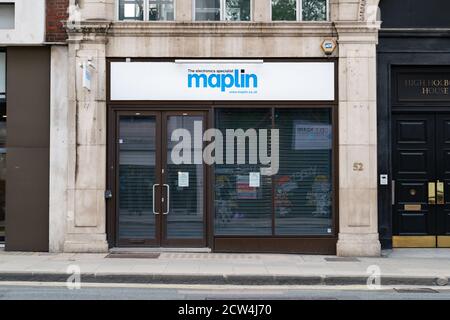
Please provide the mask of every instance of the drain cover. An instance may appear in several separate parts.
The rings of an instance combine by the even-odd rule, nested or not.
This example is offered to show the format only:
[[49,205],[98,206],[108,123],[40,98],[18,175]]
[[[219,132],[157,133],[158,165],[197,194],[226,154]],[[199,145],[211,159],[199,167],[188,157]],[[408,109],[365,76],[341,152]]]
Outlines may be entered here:
[[433,289],[429,288],[394,288],[395,291],[399,293],[439,293],[439,292]]
[[324,259],[329,262],[359,262],[360,260],[356,259],[358,258],[350,257],[329,257]]
[[155,259],[159,258],[160,254],[161,253],[112,253],[105,257],[108,258],[115,258],[134,259]]

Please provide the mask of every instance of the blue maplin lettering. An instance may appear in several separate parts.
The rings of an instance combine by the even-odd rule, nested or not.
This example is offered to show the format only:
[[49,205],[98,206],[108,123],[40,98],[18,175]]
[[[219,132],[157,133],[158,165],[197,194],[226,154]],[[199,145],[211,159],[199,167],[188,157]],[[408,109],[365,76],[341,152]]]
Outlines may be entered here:
[[239,70],[235,69],[233,73],[213,73],[208,75],[205,73],[193,73],[188,75],[188,88],[194,88],[192,87],[199,88],[201,87],[206,88],[215,88],[219,89],[224,93],[227,89],[236,88],[258,88],[258,79],[257,75],[253,74],[246,74],[244,70]]

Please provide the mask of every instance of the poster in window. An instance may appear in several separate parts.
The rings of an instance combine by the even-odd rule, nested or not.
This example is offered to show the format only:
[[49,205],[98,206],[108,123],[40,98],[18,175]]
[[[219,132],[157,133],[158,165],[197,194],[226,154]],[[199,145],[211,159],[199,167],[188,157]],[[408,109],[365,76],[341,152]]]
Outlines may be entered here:
[[251,187],[249,183],[249,175],[238,175],[236,178],[237,198],[243,200],[256,200],[258,195],[257,192],[257,188]]
[[293,130],[293,150],[324,150],[332,148],[332,125],[312,123],[301,121],[294,121]]
[[189,187],[189,172],[178,172],[178,187]]
[[249,177],[249,185],[250,187],[259,188],[260,186],[260,172],[250,172]]

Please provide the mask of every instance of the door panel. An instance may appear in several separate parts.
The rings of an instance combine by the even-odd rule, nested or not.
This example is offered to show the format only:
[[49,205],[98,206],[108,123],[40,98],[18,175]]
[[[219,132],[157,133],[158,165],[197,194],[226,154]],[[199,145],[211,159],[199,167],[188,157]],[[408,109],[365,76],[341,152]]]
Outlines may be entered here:
[[435,134],[434,129],[435,120],[434,115],[421,115],[395,114],[393,117],[393,177],[396,186],[395,195],[395,203],[393,208],[394,228],[396,235],[403,236],[422,236],[434,234],[435,230],[435,211],[434,207],[428,204],[428,182],[433,180],[436,174],[435,169]]
[[[163,178],[165,203],[161,204],[164,209],[163,220],[163,245],[178,246],[205,246],[205,169],[202,156],[203,144],[202,139],[205,121],[204,113],[195,112],[183,113],[171,112],[164,114],[164,140],[163,165],[164,171]],[[185,144],[188,150],[180,150],[181,143]]]
[[393,173],[396,183],[394,211],[394,246],[409,247],[450,247],[450,114],[439,113],[421,115],[399,114],[393,116]]
[[119,243],[126,245],[158,245],[158,219],[154,212],[158,210],[156,196],[158,181],[159,143],[157,142],[158,118],[156,114],[139,115],[126,113],[119,113],[118,118],[118,138],[116,142],[118,151],[118,188],[117,192],[118,196],[117,206],[118,210],[117,221],[117,226]]
[[438,174],[437,178],[443,185],[444,198],[442,203],[436,205],[437,215],[437,232],[438,236],[450,236],[450,114],[437,114],[436,117],[437,155],[437,168]]

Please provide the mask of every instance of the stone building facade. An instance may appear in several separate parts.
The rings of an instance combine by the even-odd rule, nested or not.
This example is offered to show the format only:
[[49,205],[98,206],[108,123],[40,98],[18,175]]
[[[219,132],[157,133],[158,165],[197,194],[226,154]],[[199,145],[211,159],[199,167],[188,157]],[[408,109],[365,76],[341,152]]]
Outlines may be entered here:
[[[299,252],[335,253],[341,256],[378,256],[381,249],[378,235],[377,204],[378,175],[377,168],[376,53],[379,24],[376,11],[378,0],[329,0],[327,7],[328,18],[324,21],[272,21],[271,0],[251,1],[251,21],[196,21],[194,0],[176,0],[172,21],[120,21],[118,5],[115,0],[71,0],[69,4],[78,10],[77,20],[68,22],[68,46],[52,53],[53,76],[59,80],[52,83],[50,129],[50,174],[49,247],[51,252],[105,252],[119,243],[114,234],[117,208],[113,205],[115,195],[111,190],[110,154],[111,150],[109,139],[117,124],[111,118],[111,64],[115,62],[194,60],[189,63],[231,60],[296,61],[334,62],[336,66],[335,99],[337,111],[333,126],[335,131],[333,151],[335,158],[332,175],[335,184],[332,205],[334,223],[326,249],[320,250],[321,237],[317,237],[317,250],[289,244],[283,249],[284,241],[273,245],[268,242],[260,242],[253,248],[245,248],[241,251]],[[216,251],[233,252],[240,251],[238,241],[229,246],[215,240],[210,221],[204,246]],[[321,48],[325,41],[337,43],[337,47],[330,55]],[[139,104],[132,102],[130,107],[140,111]],[[299,242],[308,242],[310,237],[294,239]],[[214,214],[210,212],[207,220],[214,219]],[[214,205],[206,203],[207,207],[214,211]],[[209,201],[215,202],[208,194]]]

